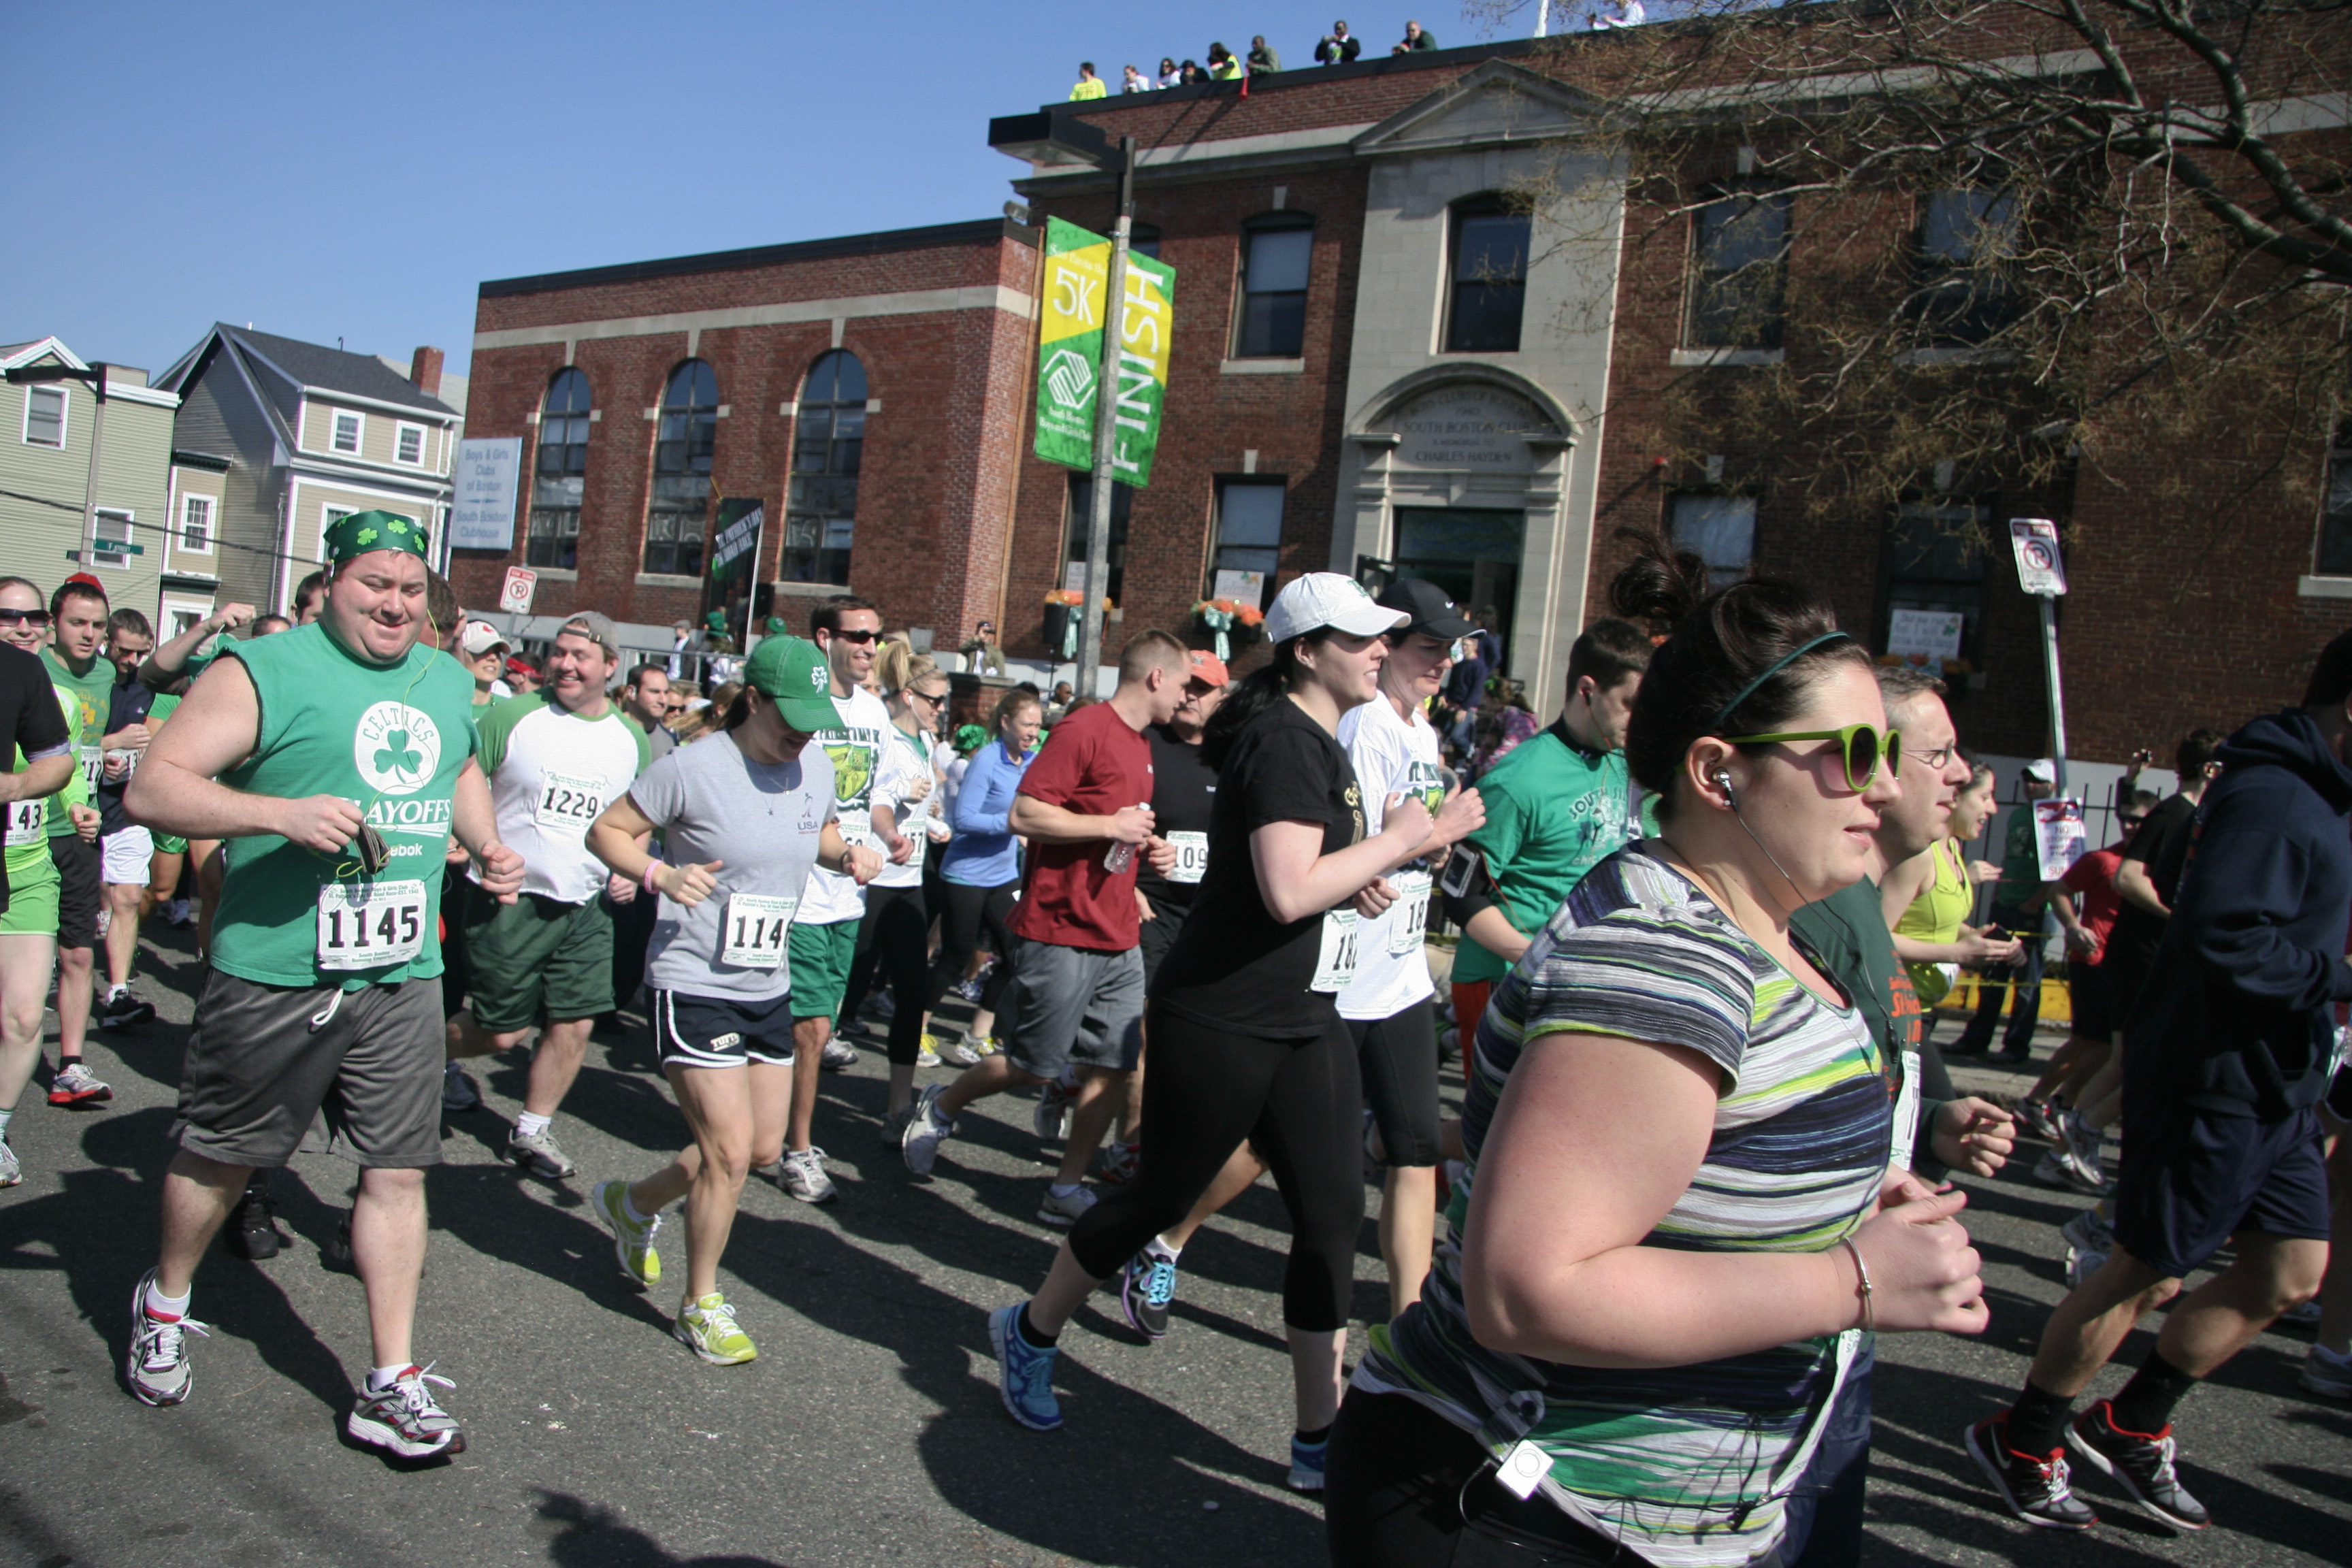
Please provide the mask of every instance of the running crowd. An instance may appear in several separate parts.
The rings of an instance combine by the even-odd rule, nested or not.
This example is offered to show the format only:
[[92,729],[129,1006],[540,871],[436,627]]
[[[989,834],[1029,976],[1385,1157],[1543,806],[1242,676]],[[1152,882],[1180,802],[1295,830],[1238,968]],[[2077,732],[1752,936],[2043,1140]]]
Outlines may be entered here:
[[[154,1016],[131,986],[141,919],[186,887],[206,966],[186,1054],[155,1258],[130,1301],[129,1390],[152,1405],[191,1397],[194,1273],[215,1235],[247,1258],[277,1250],[268,1174],[302,1151],[336,1151],[360,1173],[342,1241],[368,1299],[371,1367],[346,1426],[353,1439],[408,1459],[462,1452],[466,1440],[412,1340],[442,1118],[480,1107],[465,1059],[529,1048],[528,1090],[505,1151],[538,1180],[573,1178],[558,1121],[596,1025],[639,995],[685,1127],[674,1159],[588,1191],[626,1278],[657,1288],[666,1217],[686,1233],[675,1337],[718,1365],[759,1353],[719,1274],[742,1191],[754,1173],[812,1205],[842,1197],[814,1138],[821,1074],[879,1035],[889,1074],[880,1139],[929,1180],[981,1100],[1034,1093],[1036,1134],[1061,1152],[1036,1214],[1066,1233],[1034,1294],[988,1317],[1004,1408],[1027,1429],[1059,1427],[1055,1371],[1071,1318],[1098,1287],[1149,1341],[1169,1334],[1185,1246],[1243,1191],[1270,1173],[1292,1233],[1282,1299],[1297,1394],[1288,1483],[1324,1498],[1335,1563],[1847,1563],[1859,1560],[1876,1336],[1984,1331],[1985,1291],[1950,1173],[1991,1176],[2026,1134],[2048,1142],[2044,1178],[2101,1198],[2064,1227],[2070,1282],[2014,1403],[1965,1433],[2000,1505],[2039,1526],[2088,1527],[2075,1459],[2175,1530],[2210,1522],[2177,1468],[2175,1407],[2275,1318],[2325,1299],[2305,1386],[2352,1398],[2352,1284],[2328,1277],[2331,1176],[2347,1190],[2343,1005],[2352,1001],[2352,632],[2319,654],[2300,706],[2179,743],[2178,795],[2123,794],[2126,839],[2045,882],[2026,826],[1998,866],[1967,857],[1993,801],[1932,677],[1878,662],[1806,588],[1760,578],[1712,588],[1703,562],[1649,539],[1571,651],[1559,717],[1465,784],[1429,715],[1483,630],[1432,584],[1310,574],[1284,585],[1265,617],[1270,658],[1245,677],[1160,631],[1129,637],[1108,697],[1053,704],[1013,686],[983,725],[947,730],[948,676],[846,594],[753,648],[687,742],[661,662],[631,669],[604,616],[571,616],[536,665],[462,613],[405,519],[370,511],[338,521],[285,626],[233,605],[164,643],[92,579],[0,578],[0,729],[13,741],[0,909],[0,1186],[21,1180],[5,1124],[38,1068],[51,976],[60,1032],[51,1105],[102,1105],[85,1038]],[[2031,1049],[2046,911],[2066,943],[2072,1035],[2014,1108],[1955,1092],[1924,1013],[1971,971],[1987,1000],[1952,1050],[1984,1051],[2010,995],[2009,1052]],[[1350,1358],[1348,1326],[1369,1161],[1391,1313]],[[2116,1397],[2072,1405],[2136,1322],[2169,1302],[2161,1334]],[[1444,992],[1433,980],[1432,916],[1461,930]],[[933,1016],[952,988],[976,1009],[961,1037]],[[1441,1063],[1461,1057],[1461,1116],[1443,1114]],[[1987,879],[1994,923],[1968,923]]]

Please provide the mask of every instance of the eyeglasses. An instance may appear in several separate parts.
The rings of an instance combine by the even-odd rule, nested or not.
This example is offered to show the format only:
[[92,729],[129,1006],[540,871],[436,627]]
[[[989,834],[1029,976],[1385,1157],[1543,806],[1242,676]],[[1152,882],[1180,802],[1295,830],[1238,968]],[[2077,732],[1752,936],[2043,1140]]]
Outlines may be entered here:
[[840,629],[830,632],[832,637],[860,645],[875,643],[881,634],[876,630],[855,630]]
[[908,697],[919,700],[934,708],[944,705],[949,700],[949,692],[929,693],[910,689],[906,693]]
[[1958,750],[1957,742],[1952,742],[1933,750],[1918,752],[1913,754],[1916,760],[1927,765],[1933,771],[1939,773],[1948,766]]
[[1771,733],[1723,738],[1734,745],[1769,744],[1817,740],[1834,740],[1840,742],[1847,784],[1855,794],[1866,791],[1874,780],[1883,755],[1891,777],[1899,779],[1902,757],[1900,731],[1883,732],[1875,726],[1861,721],[1833,731]]
[[21,623],[37,628],[47,627],[51,623],[51,614],[46,610],[29,610],[0,609],[0,626],[13,626]]
[[2145,821],[2145,815],[2119,814],[2118,822],[2122,827],[2128,830],[2136,828]]

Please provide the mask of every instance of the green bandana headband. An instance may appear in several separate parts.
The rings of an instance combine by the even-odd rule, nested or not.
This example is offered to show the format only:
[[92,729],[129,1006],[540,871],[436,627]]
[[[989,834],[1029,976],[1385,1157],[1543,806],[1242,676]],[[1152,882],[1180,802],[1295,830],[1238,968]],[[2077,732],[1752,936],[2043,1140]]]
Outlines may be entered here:
[[425,559],[427,555],[427,540],[423,527],[405,517],[375,509],[342,516],[328,525],[325,533],[327,561],[335,564],[359,555],[381,550],[402,550]]

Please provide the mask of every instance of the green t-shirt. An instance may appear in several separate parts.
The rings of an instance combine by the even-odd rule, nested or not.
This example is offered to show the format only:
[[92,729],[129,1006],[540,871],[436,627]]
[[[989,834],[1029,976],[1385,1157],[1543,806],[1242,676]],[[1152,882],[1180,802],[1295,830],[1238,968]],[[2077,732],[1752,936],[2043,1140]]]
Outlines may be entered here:
[[43,647],[41,657],[66,708],[68,726],[72,731],[76,763],[85,788],[78,799],[69,803],[65,792],[49,798],[46,829],[47,837],[57,838],[75,832],[67,807],[68,804],[85,804],[95,795],[103,764],[102,737],[118,671],[111,662],[94,654],[86,670],[78,676],[53,647]]
[[[1627,765],[1622,752],[1594,753],[1580,748],[1558,722],[1515,748],[1475,783],[1488,815],[1485,825],[1470,837],[1501,892],[1499,906],[1515,930],[1531,936],[1541,931],[1585,873],[1636,835]],[[1510,967],[1497,955],[1467,936],[1457,946],[1452,977],[1465,983],[1499,980]]]
[[[1898,1063],[1911,1080],[1919,1080],[1924,1011],[1908,971],[1897,954],[1885,917],[1879,886],[1866,876],[1828,898],[1799,908],[1790,919],[1790,932],[1854,999],[1885,1063]],[[1904,1163],[1939,1181],[1944,1172],[1921,1131],[1931,1130],[1937,1101],[1917,1098],[1916,1110],[1901,1119],[1911,1123],[1913,1143]]]
[[[52,809],[62,811],[66,805],[89,804],[90,791],[82,770],[78,766],[69,773],[66,784],[52,797],[8,803],[5,813],[5,868],[9,886],[24,888],[52,864],[47,842],[47,814]],[[54,688],[69,732],[78,725],[77,700],[61,688]],[[29,765],[21,749],[11,746],[11,772],[21,773]]]
[[252,755],[221,776],[236,789],[285,799],[328,794],[359,802],[392,857],[373,879],[363,872],[354,847],[328,856],[269,834],[231,840],[210,961],[223,972],[259,984],[309,988],[340,983],[345,990],[442,973],[437,926],[445,847],[451,827],[454,784],[476,749],[471,679],[463,666],[420,642],[398,662],[379,666],[352,655],[317,624],[228,647],[251,678],[259,700],[259,740]]
[[2042,890],[2039,852],[2032,805],[2030,802],[2015,805],[2008,818],[2000,881],[1996,889],[1991,907],[1996,914],[2009,915],[2017,921],[2031,922],[2035,917],[2022,915],[2021,905]]

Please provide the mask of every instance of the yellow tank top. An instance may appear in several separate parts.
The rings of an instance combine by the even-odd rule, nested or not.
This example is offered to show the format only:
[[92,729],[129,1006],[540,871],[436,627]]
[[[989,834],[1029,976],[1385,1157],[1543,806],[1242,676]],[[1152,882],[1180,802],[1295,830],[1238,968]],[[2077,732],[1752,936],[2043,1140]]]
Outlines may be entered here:
[[[1895,933],[1921,941],[1941,943],[1956,941],[1975,900],[1958,842],[1947,837],[1930,847],[1934,873],[1930,880],[1895,924]],[[1947,994],[1957,979],[1957,965],[1914,963],[1906,963],[1923,1005],[1933,1006]]]

